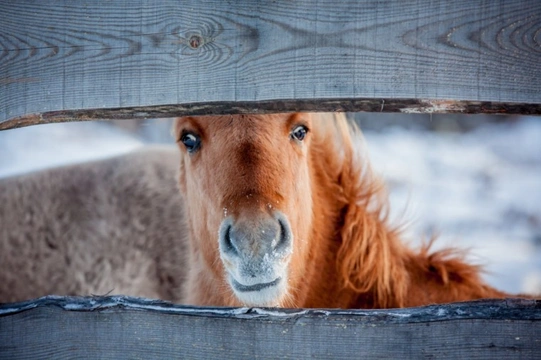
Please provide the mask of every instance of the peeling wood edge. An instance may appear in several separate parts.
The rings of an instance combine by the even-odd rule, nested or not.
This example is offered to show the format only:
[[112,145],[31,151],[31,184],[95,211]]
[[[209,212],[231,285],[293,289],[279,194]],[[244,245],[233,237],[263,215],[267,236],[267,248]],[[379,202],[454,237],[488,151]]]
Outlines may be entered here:
[[378,99],[365,98],[361,99],[298,99],[232,102],[208,102],[116,108],[69,110],[52,111],[25,115],[5,120],[0,123],[0,130],[4,130],[40,124],[77,121],[164,118],[191,115],[226,114],[298,112],[392,112],[430,114],[441,113],[486,114],[506,114],[541,115],[541,103],[522,103],[427,99]]
[[167,314],[219,318],[254,319],[278,321],[302,318],[318,318],[332,320],[340,320],[345,318],[363,322],[408,323],[430,322],[471,319],[482,320],[512,320],[541,321],[541,300],[517,298],[499,299],[486,299],[474,301],[432,305],[413,308],[365,310],[313,309],[250,308],[237,308],[199,307],[173,304],[165,301],[119,296],[66,297],[58,296],[48,296],[37,299],[18,303],[0,304],[0,318],[42,307],[49,307],[60,308],[66,311],[85,312],[106,311],[111,314],[111,309],[118,312],[133,311],[147,311]]

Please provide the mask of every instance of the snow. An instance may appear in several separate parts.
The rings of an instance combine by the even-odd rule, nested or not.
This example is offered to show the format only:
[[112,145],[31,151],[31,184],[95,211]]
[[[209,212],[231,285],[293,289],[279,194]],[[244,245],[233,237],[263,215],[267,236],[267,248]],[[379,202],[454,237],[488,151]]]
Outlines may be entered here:
[[76,123],[65,123],[41,125],[5,131],[0,131],[0,177],[4,177],[56,166],[104,158],[129,152],[143,145],[142,141],[106,123],[94,122],[80,122]]
[[[522,117],[519,121],[501,124],[487,124],[467,133],[436,133],[417,129],[389,128],[384,132],[364,131],[373,167],[384,176],[389,185],[392,217],[397,223],[406,224],[405,236],[414,247],[434,234],[440,234],[434,248],[449,246],[471,249],[469,259],[485,266],[487,282],[501,289],[513,293],[522,292],[541,293],[541,121],[532,117]],[[97,159],[128,152],[143,146],[145,141],[107,123],[88,122],[42,125],[0,132],[0,177],[8,176],[59,165]]]

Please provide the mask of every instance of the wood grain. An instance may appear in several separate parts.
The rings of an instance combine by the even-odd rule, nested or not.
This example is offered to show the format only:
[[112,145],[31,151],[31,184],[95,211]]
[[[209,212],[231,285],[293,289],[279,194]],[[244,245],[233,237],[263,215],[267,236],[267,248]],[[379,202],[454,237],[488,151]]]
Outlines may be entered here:
[[[247,111],[258,111],[260,102],[275,101],[290,105],[287,110],[306,110],[319,102],[371,100],[373,109],[384,100],[412,99],[404,102],[442,100],[494,103],[501,110],[518,105],[535,114],[541,114],[541,2],[526,0],[493,1],[467,0],[449,2],[444,0],[408,2],[306,0],[302,1],[161,1],[139,0],[75,2],[65,0],[17,1],[0,0],[0,122],[64,110],[67,120],[77,120],[75,110],[122,109],[133,117],[144,117],[135,107],[170,107],[168,114],[182,114],[183,104],[222,104],[204,111],[216,112],[239,103],[251,105]],[[383,107],[383,111],[395,111],[401,108]]]
[[536,358],[541,352],[541,302],[534,300],[491,300],[403,309],[381,310],[332,310],[217,308],[196,308],[149,300],[119,297],[70,298],[48,297],[24,303],[0,305],[0,359],[69,358],[161,358],[221,359],[312,358],[432,358],[455,359]]

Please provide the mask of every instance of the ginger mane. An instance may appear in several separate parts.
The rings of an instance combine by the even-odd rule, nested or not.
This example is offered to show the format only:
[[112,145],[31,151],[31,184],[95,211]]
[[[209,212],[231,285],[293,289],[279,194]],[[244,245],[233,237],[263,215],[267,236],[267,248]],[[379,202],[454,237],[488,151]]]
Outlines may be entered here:
[[422,246],[420,250],[415,252],[401,242],[400,226],[390,226],[388,219],[388,196],[382,181],[372,170],[363,138],[361,132],[355,124],[347,121],[344,114],[332,114],[332,121],[322,119],[330,115],[320,115],[322,128],[314,150],[319,171],[325,170],[329,174],[321,185],[333,194],[337,200],[340,215],[336,227],[339,234],[336,238],[339,243],[336,258],[337,274],[343,288],[357,294],[351,307],[367,307],[382,308],[412,306],[433,302],[446,302],[488,297],[503,297],[507,295],[494,289],[482,282],[479,266],[468,264],[465,260],[465,253],[452,248],[429,252],[433,240]]
[[[404,268],[404,255],[409,251],[398,241],[399,229],[388,226],[388,203],[387,194],[382,181],[374,174],[369,163],[363,137],[357,126],[346,119],[344,114],[332,114],[333,120],[323,119],[329,115],[320,115],[322,130],[318,139],[321,145],[315,147],[317,153],[315,157],[324,163],[319,165],[332,175],[327,181],[326,186],[336,194],[340,208],[339,240],[340,242],[336,260],[337,271],[344,288],[349,289],[359,294],[369,294],[377,307],[403,306],[408,282],[407,274]],[[339,154],[334,156],[328,154]]]

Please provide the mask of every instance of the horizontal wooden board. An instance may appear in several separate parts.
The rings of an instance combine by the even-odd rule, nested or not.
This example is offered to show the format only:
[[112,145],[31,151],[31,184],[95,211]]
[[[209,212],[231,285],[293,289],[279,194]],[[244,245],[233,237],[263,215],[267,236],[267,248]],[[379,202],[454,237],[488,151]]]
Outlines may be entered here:
[[535,358],[541,354],[541,300],[500,299],[403,309],[377,310],[271,309],[243,308],[201,308],[175,305],[158,301],[121,297],[66,298],[61,297],[47,297],[23,303],[0,305],[0,359],[77,358],[131,359],[146,358],[234,359],[300,358],[429,358],[460,359]]
[[[169,116],[215,112],[252,112],[327,110],[438,112],[501,112],[541,114],[541,2],[526,0],[493,1],[469,0],[371,1],[367,0],[237,1],[167,1],[133,0],[77,2],[64,0],[16,1],[0,0],[0,123],[2,128],[53,121],[69,121],[102,116],[106,118]],[[452,100],[441,106],[430,105],[433,100]]]

